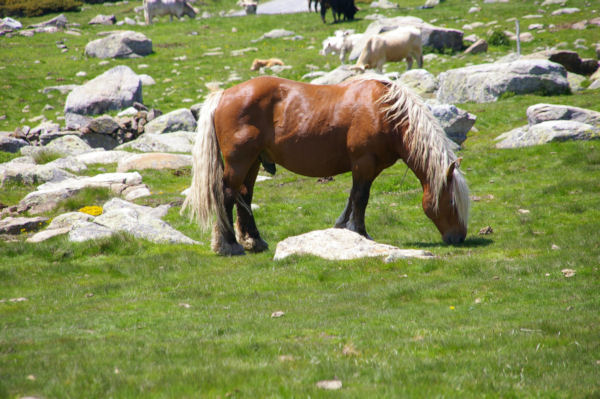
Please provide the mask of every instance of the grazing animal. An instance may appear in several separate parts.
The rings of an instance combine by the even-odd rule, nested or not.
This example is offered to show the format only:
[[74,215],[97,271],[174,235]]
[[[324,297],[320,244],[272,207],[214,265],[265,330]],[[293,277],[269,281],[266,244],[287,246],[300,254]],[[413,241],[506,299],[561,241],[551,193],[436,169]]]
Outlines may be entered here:
[[335,36],[326,38],[323,42],[323,47],[319,54],[323,56],[334,53],[340,53],[339,57],[342,65],[347,58],[356,44],[362,36],[362,34],[353,34],[354,30],[339,30],[335,32]]
[[342,14],[344,20],[354,20],[354,15],[358,12],[358,8],[355,5],[354,0],[320,0],[321,11],[320,12],[323,23],[327,23],[325,18],[327,10],[330,8],[332,9],[333,18],[335,23],[340,22]]
[[421,33],[418,28],[400,28],[378,35],[373,36],[367,40],[355,65],[354,69],[364,70],[370,68],[382,72],[384,63],[388,61],[401,61],[406,58],[408,71],[412,68],[413,62],[413,58],[417,60],[419,68],[422,68],[423,62],[422,52]]
[[174,15],[175,16],[180,19],[184,14],[191,18],[195,18],[197,12],[193,7],[188,4],[186,0],[144,0],[143,5],[145,21],[147,25],[151,24],[154,17],[159,16],[169,15],[171,23]]
[[254,60],[250,69],[250,70],[254,71],[258,70],[263,67],[271,67],[276,65],[280,65],[282,66],[284,65],[283,61],[277,58],[271,58],[269,59],[254,59]]
[[[251,208],[254,185],[261,162],[266,159],[298,174],[314,177],[331,176],[348,171],[352,172],[352,187],[347,204],[334,226],[348,229],[368,237],[364,218],[372,181],[385,169],[391,166],[400,158],[411,168],[421,183],[423,190],[422,206],[426,215],[432,220],[447,244],[461,243],[466,237],[469,206],[468,187],[458,167],[459,163],[441,126],[420,98],[402,85],[385,80],[361,78],[349,80],[337,85],[315,85],[269,76],[262,76],[209,95],[199,115],[196,141],[193,150],[193,176],[190,190],[181,211],[189,210],[191,218],[196,218],[202,226],[213,225],[212,250],[221,255],[241,255],[246,250],[258,252],[269,248],[258,232]],[[234,228],[233,220],[233,206],[238,210]]]
[[258,3],[257,1],[247,0],[241,0],[237,2],[237,5],[243,8],[244,8],[246,14],[249,15],[255,15],[257,10]]

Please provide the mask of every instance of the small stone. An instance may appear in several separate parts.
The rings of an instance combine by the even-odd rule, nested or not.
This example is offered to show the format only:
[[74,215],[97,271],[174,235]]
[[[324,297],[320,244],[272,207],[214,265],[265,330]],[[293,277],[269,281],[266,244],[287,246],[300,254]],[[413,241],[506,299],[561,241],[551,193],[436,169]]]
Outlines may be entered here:
[[569,278],[575,276],[576,272],[575,270],[567,268],[561,270],[565,278]]
[[342,388],[342,381],[335,379],[337,380],[325,380],[317,382],[317,387],[322,389],[329,390],[338,390]]
[[179,306],[187,309],[191,308],[191,305],[186,303],[179,303]]
[[285,312],[281,311],[276,311],[271,314],[271,318],[279,318],[285,315]]
[[558,250],[561,248],[555,244],[552,244],[551,249],[554,250]]
[[291,355],[280,355],[278,358],[279,361],[282,362],[293,361],[296,359]]
[[482,303],[482,299],[480,298],[476,298],[475,301],[476,304],[478,304]]
[[27,380],[31,381],[35,381],[36,379],[35,375],[30,374],[30,375],[27,376]]
[[493,230],[491,226],[486,226],[479,230],[478,234],[481,235],[486,235],[493,234],[494,231]]
[[523,214],[529,214],[530,212],[529,210],[525,209],[520,209],[519,208],[518,213]]
[[346,356],[357,356],[360,354],[359,353],[356,349],[352,343],[345,345],[342,350],[342,354]]

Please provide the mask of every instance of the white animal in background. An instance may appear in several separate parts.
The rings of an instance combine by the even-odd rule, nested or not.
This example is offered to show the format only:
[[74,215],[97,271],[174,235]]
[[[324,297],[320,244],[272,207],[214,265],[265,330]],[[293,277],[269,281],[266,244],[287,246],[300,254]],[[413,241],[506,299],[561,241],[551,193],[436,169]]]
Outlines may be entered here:
[[144,0],[143,4],[145,21],[147,25],[151,24],[154,17],[159,16],[169,15],[171,23],[174,15],[175,16],[180,19],[184,14],[191,18],[195,18],[197,11],[185,0]]
[[413,59],[416,59],[419,67],[422,68],[423,62],[422,52],[421,33],[420,29],[412,27],[403,27],[385,33],[373,36],[367,40],[355,66],[351,68],[363,71],[368,68],[375,69],[381,73],[385,62],[389,61],[396,62],[406,59],[408,69],[412,69]]
[[323,42],[323,47],[319,54],[323,56],[330,54],[340,53],[339,57],[342,64],[347,60],[347,56],[351,53],[353,48],[362,36],[362,34],[355,34],[353,30],[337,30],[334,36],[326,38]]

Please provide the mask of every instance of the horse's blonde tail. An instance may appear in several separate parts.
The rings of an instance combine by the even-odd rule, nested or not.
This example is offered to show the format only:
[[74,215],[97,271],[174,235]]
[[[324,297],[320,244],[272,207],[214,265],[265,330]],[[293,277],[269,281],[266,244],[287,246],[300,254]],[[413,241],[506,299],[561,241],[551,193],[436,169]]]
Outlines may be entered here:
[[187,196],[183,204],[181,212],[189,209],[190,219],[196,220],[203,229],[207,229],[212,225],[213,215],[217,215],[217,228],[232,229],[226,215],[223,190],[223,163],[221,157],[219,144],[217,140],[214,122],[214,114],[222,95],[222,90],[209,94],[200,112],[196,132],[196,140],[192,151],[193,159],[192,171],[193,173],[191,185]]

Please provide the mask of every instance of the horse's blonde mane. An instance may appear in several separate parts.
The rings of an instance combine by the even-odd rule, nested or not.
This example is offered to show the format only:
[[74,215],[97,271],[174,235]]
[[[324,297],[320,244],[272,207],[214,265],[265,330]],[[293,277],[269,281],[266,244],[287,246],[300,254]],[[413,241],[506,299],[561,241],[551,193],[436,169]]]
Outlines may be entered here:
[[[427,172],[430,188],[435,193],[433,207],[437,210],[439,205],[438,201],[441,193],[447,182],[446,175],[448,168],[457,158],[451,148],[451,144],[439,122],[419,96],[401,84],[377,77],[363,76],[356,80],[376,80],[385,83],[388,89],[384,95],[378,100],[379,104],[389,104],[382,109],[387,119],[395,124],[396,129],[406,123],[407,128],[404,132],[404,139],[409,152],[407,162],[414,162],[416,166]],[[469,207],[469,190],[462,172],[457,167],[454,171],[452,192],[454,204],[460,221],[466,226],[468,221]]]

